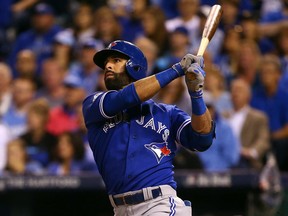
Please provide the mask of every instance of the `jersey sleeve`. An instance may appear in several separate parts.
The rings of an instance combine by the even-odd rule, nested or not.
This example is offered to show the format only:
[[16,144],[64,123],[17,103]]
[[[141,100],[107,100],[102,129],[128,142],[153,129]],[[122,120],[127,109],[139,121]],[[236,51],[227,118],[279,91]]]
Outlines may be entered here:
[[83,107],[82,109],[85,122],[86,125],[97,122],[102,121],[106,119],[112,118],[120,112],[126,109],[134,106],[141,103],[141,102],[136,92],[134,84],[133,83],[118,91],[97,92],[87,97],[83,102]]
[[83,101],[83,105],[82,110],[86,126],[87,125],[91,123],[101,121],[108,118],[112,118],[114,116],[108,116],[105,112],[103,108],[103,103],[105,96],[110,92],[97,92],[89,96]]
[[175,136],[176,142],[181,145],[188,149],[195,151],[204,151],[208,149],[211,145],[214,137],[215,137],[215,124],[216,123],[212,122],[212,127],[211,131],[207,134],[201,134],[193,130],[191,123],[191,117],[186,113],[175,107],[173,111],[172,118],[172,128],[174,132]]

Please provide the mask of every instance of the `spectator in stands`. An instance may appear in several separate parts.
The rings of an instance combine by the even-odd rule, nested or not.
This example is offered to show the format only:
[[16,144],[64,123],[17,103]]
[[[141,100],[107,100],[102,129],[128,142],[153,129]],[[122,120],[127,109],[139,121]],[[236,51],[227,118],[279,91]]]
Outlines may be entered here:
[[246,40],[248,40],[255,41],[258,45],[261,53],[264,54],[268,53],[275,52],[275,45],[269,40],[265,37],[264,37],[260,34],[259,33],[259,24],[257,19],[256,14],[252,14],[251,12],[243,11],[243,12],[240,17],[240,24],[242,28],[242,38]]
[[82,104],[79,104],[77,108],[77,121],[79,125],[79,128],[77,132],[76,132],[82,139],[85,151],[84,156],[84,161],[87,166],[87,168],[89,164],[90,169],[97,170],[97,166],[94,159],[93,153],[89,145],[87,133],[87,129],[85,125],[84,119],[82,111]]
[[288,27],[285,27],[284,29],[283,27],[277,36],[277,42],[278,52],[277,54],[279,55],[281,63],[281,69],[282,73],[279,85],[282,88],[286,91],[288,92],[288,87],[287,89],[288,83]]
[[207,108],[208,108],[212,118],[216,122],[217,126],[216,131],[217,137],[214,141],[213,145],[205,152],[199,152],[198,155],[203,165],[204,170],[208,172],[219,172],[226,171],[230,169],[235,166],[238,162],[240,157],[240,146],[239,141],[236,137],[229,124],[224,118],[220,116],[216,109],[215,102],[213,95],[206,91],[204,92],[204,96]]
[[265,55],[261,61],[259,73],[260,73],[260,78],[261,86],[254,90],[252,99],[251,106],[257,109],[261,110],[267,114],[269,121],[269,126],[271,137],[272,144],[272,148],[276,156],[279,167],[281,171],[288,171],[288,108],[288,94],[286,91],[279,87],[279,83],[281,76],[281,65],[278,57],[274,55]]
[[70,68],[69,71],[70,74],[79,78],[83,84],[84,89],[85,87],[86,94],[92,94],[95,90],[97,87],[99,80],[99,76],[98,78],[101,69],[95,65],[93,61],[92,61],[94,54],[98,51],[104,49],[104,45],[101,40],[97,40],[93,38],[87,38],[81,42],[79,49],[78,58],[76,61],[72,63]]
[[25,146],[24,142],[20,139],[14,139],[8,143],[7,150],[7,163],[4,170],[3,174],[6,175],[20,175],[18,174],[25,175],[37,175],[42,174],[44,173],[42,168],[41,165],[34,161],[28,160],[25,148]]
[[211,65],[207,67],[205,67],[206,72],[207,70],[205,81],[205,87],[204,85],[205,90],[209,92],[212,95],[213,99],[213,107],[218,115],[220,115],[223,117],[228,117],[232,110],[233,110],[232,105],[231,96],[229,91],[227,91],[227,88],[223,75],[216,65]]
[[[165,17],[168,19],[171,19],[177,17],[179,15],[179,11],[177,9],[177,0],[168,0],[170,1],[164,0],[151,0],[152,3],[156,5],[157,5],[162,8],[163,12],[165,13]],[[203,0],[201,0],[202,3]],[[208,0],[210,1],[212,0]]]
[[171,32],[180,26],[184,26],[188,30],[189,34],[189,41],[192,42],[193,38],[195,38],[198,33],[196,32],[200,31],[200,19],[197,13],[199,9],[199,1],[201,0],[178,0],[177,5],[177,7],[179,11],[179,16],[175,17],[176,18],[169,19],[165,22],[167,30]]
[[123,2],[115,1],[108,1],[109,6],[115,11],[115,14],[119,20],[121,24],[122,28],[122,37],[124,40],[133,42],[141,33],[143,31],[142,28],[141,19],[143,14],[151,4],[149,0],[134,0],[132,1],[127,1],[127,7],[123,6]]
[[[279,33],[281,29],[287,27],[288,23],[288,0],[282,0],[282,6],[280,11],[273,11],[269,13],[267,13],[261,17],[261,19],[259,23],[259,32],[262,36],[270,38],[274,36]],[[270,2],[269,0],[269,4],[270,6]]]
[[33,11],[32,24],[32,28],[29,30],[20,34],[16,40],[14,46],[10,55],[10,65],[13,69],[15,76],[15,67],[16,57],[19,51],[26,49],[31,49],[35,54],[37,58],[37,72],[40,73],[40,66],[43,61],[47,58],[51,57],[52,53],[52,47],[54,36],[62,29],[57,25],[55,23],[55,19],[54,15],[53,8],[48,5],[44,3],[40,3],[35,6]]
[[66,74],[65,72],[56,59],[50,58],[48,59],[47,59],[43,62],[42,67],[41,77],[43,85],[41,89],[39,89],[37,93],[37,97],[43,97],[47,99],[50,107],[53,108],[53,107],[61,105],[63,102],[64,95],[65,93],[65,89],[63,85],[63,81]]
[[282,4],[282,0],[272,0],[274,1],[268,0],[262,0],[260,4],[259,10],[260,14],[259,15],[260,18],[264,17],[268,14],[276,12],[280,13],[281,10],[283,6]]
[[231,80],[236,76],[236,73],[238,65],[238,59],[239,51],[241,44],[241,40],[242,28],[239,26],[235,26],[225,31],[225,35],[222,49],[220,55],[215,57],[215,64],[219,66],[219,68],[225,79],[225,82],[228,88],[229,88]]
[[70,132],[67,132],[60,134],[56,148],[56,161],[51,163],[48,168],[47,170],[49,174],[60,175],[71,175],[79,174],[86,171],[95,172],[95,165],[92,169],[83,161],[84,155],[84,146],[81,137],[77,134],[75,134]]
[[183,26],[179,26],[169,33],[169,50],[163,55],[158,58],[156,64],[155,72],[158,72],[164,70],[169,67],[178,62],[179,62],[184,55],[189,52],[190,46],[191,44],[189,38],[189,32],[187,28]]
[[253,88],[257,87],[259,84],[258,72],[259,68],[259,64],[261,57],[261,53],[259,49],[258,45],[255,41],[247,40],[242,40],[241,43],[238,54],[238,63],[237,67],[236,76],[243,79]]
[[233,28],[234,26],[239,24],[239,16],[240,12],[239,7],[240,0],[220,0],[219,2],[222,7],[223,11],[219,27],[225,32],[229,29]]
[[16,78],[13,82],[12,87],[12,97],[13,99],[11,104],[6,113],[4,114],[2,119],[4,124],[6,124],[9,129],[11,133],[12,137],[17,137],[25,132],[27,129],[26,119],[27,115],[27,110],[30,104],[34,98],[35,94],[36,87],[34,82],[29,79],[20,78]]
[[152,75],[153,74],[159,71],[155,71],[155,66],[157,58],[159,51],[157,44],[152,40],[144,36],[139,36],[141,37],[137,37],[137,38],[134,42],[135,45],[141,49],[141,50],[144,54],[147,60],[147,63],[148,67],[146,76]]
[[18,77],[30,79],[36,84],[38,90],[42,85],[42,83],[39,76],[37,75],[36,74],[37,70],[37,66],[36,57],[33,51],[31,50],[25,49],[20,51],[19,51],[16,58],[16,76]]
[[142,20],[143,33],[142,34],[146,37],[152,40],[158,47],[159,55],[163,55],[169,48],[168,37],[168,33],[165,26],[165,17],[164,13],[161,8],[154,6],[150,6],[143,12],[141,20]]
[[0,138],[1,136],[0,143],[0,173],[3,170],[6,164],[7,154],[7,145],[11,138],[10,137],[9,131],[7,127],[1,123],[0,124]]
[[[19,1],[1,0],[0,3],[1,7],[0,20],[0,60],[5,60],[9,55],[10,47],[13,43],[15,36],[19,35],[22,31],[26,31],[29,27],[29,22],[30,10],[33,5],[38,1],[36,0],[23,0]],[[13,32],[15,34],[10,34]]]
[[254,109],[249,105],[251,98],[251,88],[245,80],[239,78],[233,80],[231,84],[231,92],[233,107],[234,110],[232,114],[228,119],[234,133],[240,142],[241,149],[240,151],[241,157],[239,163],[235,168],[249,168],[259,170],[263,167],[264,163],[264,158],[267,152],[270,147],[269,136],[269,128],[267,116],[262,112],[258,110]]
[[[90,4],[83,2],[78,5],[76,12],[73,15],[73,25],[71,29],[69,30],[72,30],[72,34],[74,37],[75,41],[75,45],[77,48],[77,45],[85,40],[94,36],[96,31],[94,21],[94,11]],[[94,1],[93,4],[94,6]]]
[[105,6],[98,8],[95,12],[95,16],[94,21],[95,19],[95,24],[96,32],[94,36],[96,39],[101,40],[104,44],[105,47],[109,45],[112,41],[116,40],[121,39],[122,30],[121,25],[117,19],[117,18],[112,9],[106,6]]
[[24,141],[27,155],[30,160],[36,161],[44,167],[46,167],[53,158],[53,149],[57,141],[57,137],[47,132],[46,126],[48,121],[49,113],[49,105],[45,98],[41,98],[33,101],[29,106],[27,114],[27,125],[28,131],[19,137]]
[[0,63],[0,78],[1,76],[0,83],[0,123],[2,117],[8,110],[11,104],[12,100],[11,86],[12,80],[12,73],[10,67],[6,64],[4,63]]
[[64,79],[65,93],[64,98],[63,105],[55,107],[51,110],[49,120],[47,126],[47,130],[54,135],[58,135],[64,132],[71,131],[76,131],[80,128],[77,119],[77,109],[84,99],[86,94],[82,81],[76,76],[69,75]]
[[68,73],[69,67],[74,57],[73,53],[75,42],[74,35],[73,37],[73,32],[68,29],[66,30],[64,30],[57,33],[54,38],[53,49],[53,57],[58,63],[61,68]]

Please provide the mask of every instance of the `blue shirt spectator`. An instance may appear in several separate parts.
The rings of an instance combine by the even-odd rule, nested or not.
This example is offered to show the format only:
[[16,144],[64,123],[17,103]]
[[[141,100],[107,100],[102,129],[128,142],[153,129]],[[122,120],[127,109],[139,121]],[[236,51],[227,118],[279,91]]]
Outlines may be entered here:
[[92,38],[87,38],[80,44],[80,48],[78,61],[74,62],[71,66],[69,70],[70,75],[76,77],[82,84],[87,94],[91,94],[94,92],[98,85],[99,79],[98,80],[99,73],[99,69],[94,63],[91,59],[93,59],[94,54],[98,51],[103,49],[104,48],[104,44],[100,41]]
[[219,115],[215,109],[215,104],[214,100],[211,95],[206,91],[204,94],[206,105],[210,112],[212,117],[217,125],[216,130],[217,138],[215,139],[213,144],[207,151],[198,153],[199,158],[202,162],[204,170],[209,172],[216,171],[216,172],[227,171],[238,163],[240,155],[240,144],[238,140],[233,132],[231,127],[226,120]]
[[288,124],[288,95],[283,89],[279,88],[278,88],[276,93],[274,95],[270,95],[270,96],[266,93],[263,87],[258,87],[260,88],[255,89],[253,93],[252,101],[251,102],[251,106],[255,108],[263,111],[268,115],[269,119],[269,123],[270,129],[272,132],[280,129],[286,124]]
[[61,29],[61,27],[55,24],[54,15],[53,9],[50,6],[43,3],[39,3],[41,4],[36,5],[32,19],[32,29],[29,30],[20,34],[16,40],[13,48],[9,57],[10,66],[11,66],[14,72],[15,77],[15,65],[17,53],[21,50],[26,49],[30,49],[36,54],[37,58],[38,68],[37,72],[40,73],[40,66],[43,60],[47,58],[52,56],[52,45],[54,41],[54,37]]

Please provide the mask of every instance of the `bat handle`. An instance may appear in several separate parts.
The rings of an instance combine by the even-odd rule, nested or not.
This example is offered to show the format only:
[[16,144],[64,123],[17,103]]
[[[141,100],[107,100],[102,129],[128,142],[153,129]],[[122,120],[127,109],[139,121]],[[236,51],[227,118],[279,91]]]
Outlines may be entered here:
[[200,46],[198,51],[197,56],[203,56],[204,53],[209,43],[209,39],[206,37],[202,37]]

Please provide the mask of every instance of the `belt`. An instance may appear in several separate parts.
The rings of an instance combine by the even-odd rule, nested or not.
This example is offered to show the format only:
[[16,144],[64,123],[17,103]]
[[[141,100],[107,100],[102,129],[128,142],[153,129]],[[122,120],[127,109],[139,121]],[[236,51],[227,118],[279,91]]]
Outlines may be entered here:
[[[115,202],[116,206],[125,205],[133,205],[141,203],[145,201],[146,201],[144,197],[144,196],[143,192],[139,192],[134,194],[129,194],[119,197],[114,197],[113,195],[114,204]],[[162,195],[160,187],[155,189],[151,190],[152,195],[153,199],[154,199]]]

